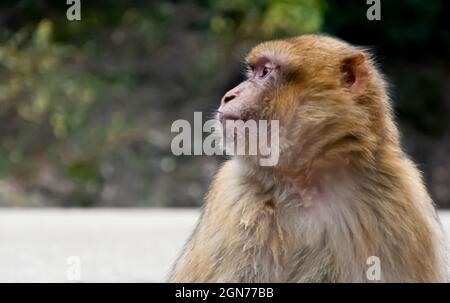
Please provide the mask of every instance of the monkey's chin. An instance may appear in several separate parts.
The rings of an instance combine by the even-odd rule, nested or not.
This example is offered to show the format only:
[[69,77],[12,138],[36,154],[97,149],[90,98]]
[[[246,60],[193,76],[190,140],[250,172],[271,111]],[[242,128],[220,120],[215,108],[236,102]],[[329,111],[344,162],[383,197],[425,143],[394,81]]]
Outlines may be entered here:
[[264,166],[274,166],[278,164],[279,152],[279,148],[278,144],[272,145],[271,139],[263,140],[260,136],[258,127],[255,121],[254,126],[249,126],[224,129],[221,124],[221,128],[216,130],[220,137],[220,145],[224,155],[229,156],[237,157],[253,162],[257,162]]
[[248,120],[238,115],[233,114],[229,114],[219,113],[217,117],[217,118],[220,122],[223,128],[225,128],[227,123],[235,123],[236,121],[240,121],[245,122]]

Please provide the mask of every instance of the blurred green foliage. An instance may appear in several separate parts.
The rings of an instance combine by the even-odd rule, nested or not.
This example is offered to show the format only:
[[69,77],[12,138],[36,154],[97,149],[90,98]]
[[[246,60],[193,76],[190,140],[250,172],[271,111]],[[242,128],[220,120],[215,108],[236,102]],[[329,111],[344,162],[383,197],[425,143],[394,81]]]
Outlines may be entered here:
[[217,34],[238,37],[272,38],[277,35],[289,35],[320,31],[322,21],[323,1],[317,0],[290,0],[278,1],[274,0],[262,1],[230,0],[232,1],[209,1],[211,12],[210,23],[210,29]]
[[[219,159],[192,157],[174,158],[170,151],[170,125],[176,119],[190,119],[194,110],[208,111],[215,108],[222,92],[239,80],[241,72],[240,60],[250,46],[262,40],[322,31],[336,35],[353,43],[373,47],[395,87],[396,109],[406,130],[413,136],[418,135],[430,141],[427,150],[416,143],[423,139],[407,143],[409,150],[418,157],[428,174],[427,179],[437,188],[435,196],[440,203],[450,203],[450,192],[443,189],[443,182],[450,182],[447,152],[449,128],[448,54],[450,50],[450,34],[446,23],[448,16],[448,2],[436,0],[406,0],[382,2],[382,21],[370,22],[366,19],[366,1],[308,0],[261,0],[131,1],[123,2],[108,0],[82,2],[81,21],[67,22],[65,2],[20,0],[0,3],[0,191],[5,184],[13,184],[17,191],[27,197],[19,205],[109,206],[132,205],[198,205]],[[14,199],[4,200],[0,197],[0,205],[15,205]]]
[[55,137],[60,138],[66,137],[71,129],[77,128],[84,121],[86,110],[93,101],[97,92],[97,80],[95,76],[88,73],[77,73],[70,70],[72,50],[68,47],[56,45],[51,43],[52,22],[45,20],[40,23],[30,39],[27,39],[25,32],[19,32],[0,48],[0,59],[2,63],[3,73],[7,80],[0,84],[0,101],[4,108],[14,107],[18,119],[22,120],[23,127],[19,130],[28,133],[40,125],[49,124]]

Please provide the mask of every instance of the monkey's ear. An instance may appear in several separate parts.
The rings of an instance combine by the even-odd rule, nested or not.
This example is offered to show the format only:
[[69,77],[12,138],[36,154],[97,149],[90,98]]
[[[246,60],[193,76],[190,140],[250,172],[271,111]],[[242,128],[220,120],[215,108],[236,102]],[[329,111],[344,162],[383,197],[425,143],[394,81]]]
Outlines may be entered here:
[[342,60],[340,68],[341,78],[341,84],[345,87],[350,89],[354,93],[359,93],[363,91],[366,87],[368,79],[367,59],[365,53],[360,52],[349,55]]

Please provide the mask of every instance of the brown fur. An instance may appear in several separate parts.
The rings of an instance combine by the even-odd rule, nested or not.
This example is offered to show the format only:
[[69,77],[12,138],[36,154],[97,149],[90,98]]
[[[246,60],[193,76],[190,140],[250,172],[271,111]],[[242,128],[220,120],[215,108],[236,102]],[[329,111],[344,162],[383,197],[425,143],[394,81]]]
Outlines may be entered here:
[[262,119],[279,119],[282,130],[280,162],[274,167],[261,167],[249,158],[236,157],[226,162],[218,172],[211,186],[200,222],[171,274],[171,282],[366,282],[367,258],[374,255],[380,258],[382,282],[442,282],[447,280],[447,272],[442,232],[431,200],[425,188],[419,171],[401,150],[397,130],[393,120],[384,81],[367,52],[341,41],[313,34],[290,39],[263,43],[252,49],[247,59],[249,63],[263,57],[272,59],[281,69],[282,79],[264,93],[256,116]]

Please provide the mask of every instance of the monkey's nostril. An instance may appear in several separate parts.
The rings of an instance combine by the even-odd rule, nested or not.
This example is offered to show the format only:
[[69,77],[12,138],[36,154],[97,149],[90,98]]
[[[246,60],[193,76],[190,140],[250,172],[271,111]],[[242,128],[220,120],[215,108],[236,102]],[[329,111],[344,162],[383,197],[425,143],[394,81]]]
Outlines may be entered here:
[[232,94],[234,95],[228,95],[224,96],[223,101],[223,103],[227,103],[234,99],[236,96],[237,95]]

